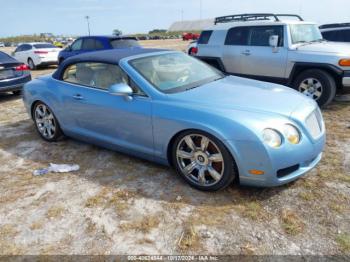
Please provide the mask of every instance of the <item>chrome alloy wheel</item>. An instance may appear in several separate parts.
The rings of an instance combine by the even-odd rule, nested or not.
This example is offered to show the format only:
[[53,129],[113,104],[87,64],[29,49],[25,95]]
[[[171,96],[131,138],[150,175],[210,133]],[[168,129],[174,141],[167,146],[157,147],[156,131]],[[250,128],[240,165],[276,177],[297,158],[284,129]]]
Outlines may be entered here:
[[323,91],[323,87],[320,81],[314,78],[308,78],[301,82],[301,83],[299,86],[299,92],[300,92],[309,97],[317,101],[321,96]]
[[212,186],[220,181],[224,173],[224,159],[222,154],[218,146],[211,140],[207,137],[203,135],[197,134],[191,134],[182,138],[177,147],[176,152],[176,158],[179,166],[183,174],[195,183],[201,186]]
[[54,117],[52,113],[49,108],[45,105],[44,104],[40,104],[36,106],[34,114],[35,122],[39,131],[41,135],[47,139],[52,139],[55,135],[56,129],[56,125]]

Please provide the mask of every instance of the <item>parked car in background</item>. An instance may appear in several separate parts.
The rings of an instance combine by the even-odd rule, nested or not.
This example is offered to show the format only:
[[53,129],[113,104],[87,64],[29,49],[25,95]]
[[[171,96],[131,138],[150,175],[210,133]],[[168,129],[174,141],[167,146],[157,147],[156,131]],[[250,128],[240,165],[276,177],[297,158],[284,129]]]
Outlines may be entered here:
[[[202,32],[200,40],[197,44],[198,52],[195,56],[225,72],[245,77],[287,85],[314,99],[321,106],[325,106],[331,102],[339,89],[350,88],[350,44],[335,43],[324,40],[318,27],[315,23],[305,21],[297,15],[259,14],[245,14],[220,17],[216,18],[214,26]],[[286,16],[290,20],[283,20]]]
[[70,45],[61,51],[58,58],[60,64],[66,59],[72,56],[80,54],[87,52],[102,50],[115,49],[136,48],[140,48],[137,38],[133,37],[119,36],[85,36],[77,39]]
[[320,26],[320,28],[323,38],[330,41],[339,42],[350,42],[350,23],[339,23],[337,24],[328,24]]
[[18,94],[21,92],[23,85],[31,80],[31,77],[29,67],[25,64],[18,61],[12,57],[5,53],[0,51],[0,93],[7,92],[13,92],[14,94]]
[[38,67],[42,66],[57,65],[58,63],[58,55],[61,49],[49,43],[38,42],[36,43],[25,43],[18,45],[13,54],[14,57],[19,61],[27,64],[31,70],[35,70]]
[[182,37],[183,41],[196,40],[199,38],[200,34],[196,33],[183,33]]
[[197,40],[195,41],[190,42],[190,43],[187,48],[187,52],[189,55],[193,55],[197,54],[198,49],[197,48],[197,43],[198,41]]
[[279,85],[226,75],[201,61],[181,52],[152,49],[131,48],[127,50],[108,50],[78,55],[63,62],[54,74],[39,78],[25,85],[23,97],[27,111],[34,121],[37,130],[41,137],[49,142],[56,141],[64,135],[161,163],[172,165],[189,184],[198,189],[208,191],[218,190],[228,186],[236,179],[242,184],[262,187],[282,185],[297,179],[316,166],[321,159],[325,141],[325,127],[320,110],[314,101],[289,88]]
[[2,42],[0,42],[0,47],[5,47],[5,44]]

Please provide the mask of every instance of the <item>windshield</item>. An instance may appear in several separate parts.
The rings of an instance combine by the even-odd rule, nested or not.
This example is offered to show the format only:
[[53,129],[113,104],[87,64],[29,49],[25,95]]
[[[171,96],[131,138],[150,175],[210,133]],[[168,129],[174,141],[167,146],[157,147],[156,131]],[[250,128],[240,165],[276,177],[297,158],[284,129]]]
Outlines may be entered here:
[[34,44],[33,46],[37,49],[53,48],[55,48],[57,47],[51,44]]
[[183,53],[168,53],[165,54],[140,58],[136,59],[130,61],[131,66],[136,70],[148,81],[159,90],[165,93],[175,93],[191,89],[210,82],[220,79],[224,77],[222,73],[202,62]]
[[293,24],[295,25],[290,25],[291,35],[293,44],[302,43],[313,42],[323,40],[323,38],[319,29],[316,25],[312,24]]

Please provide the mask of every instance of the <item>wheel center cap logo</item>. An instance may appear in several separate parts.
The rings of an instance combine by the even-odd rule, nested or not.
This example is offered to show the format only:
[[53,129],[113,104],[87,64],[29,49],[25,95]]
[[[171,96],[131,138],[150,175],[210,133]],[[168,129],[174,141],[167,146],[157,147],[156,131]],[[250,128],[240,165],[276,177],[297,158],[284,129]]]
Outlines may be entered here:
[[205,160],[203,156],[198,156],[198,161],[203,163]]

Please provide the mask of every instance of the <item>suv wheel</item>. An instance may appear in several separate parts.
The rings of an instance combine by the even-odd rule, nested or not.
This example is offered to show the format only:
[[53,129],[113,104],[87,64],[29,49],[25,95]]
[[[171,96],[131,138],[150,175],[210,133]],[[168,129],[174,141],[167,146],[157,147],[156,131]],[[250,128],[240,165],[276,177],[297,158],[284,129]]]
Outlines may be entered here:
[[234,161],[231,155],[221,141],[209,134],[198,131],[187,131],[178,136],[175,141],[172,148],[172,161],[178,173],[194,188],[205,191],[216,191],[224,188],[230,185],[237,175]]
[[328,72],[318,69],[312,69],[303,72],[299,75],[297,77],[294,82],[293,87],[300,92],[309,97],[313,99],[321,106],[325,106],[331,102],[334,98],[336,94],[336,84],[334,79]]

